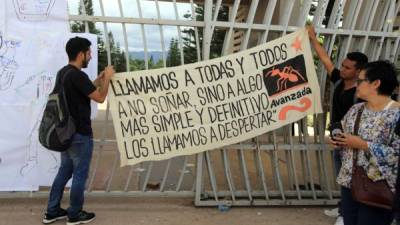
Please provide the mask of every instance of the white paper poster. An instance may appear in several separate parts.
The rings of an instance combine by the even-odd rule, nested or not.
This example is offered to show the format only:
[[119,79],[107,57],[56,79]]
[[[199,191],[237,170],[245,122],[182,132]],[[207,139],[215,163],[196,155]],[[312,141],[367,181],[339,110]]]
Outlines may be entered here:
[[[69,28],[67,6],[67,0],[4,0],[6,5],[5,8],[7,21],[6,28],[7,35],[11,35],[15,38],[23,39],[30,38],[38,34],[56,32],[54,33],[62,32],[64,33],[69,32]],[[32,36],[27,36],[28,34],[32,34]]]
[[[10,179],[0,179],[0,190],[6,191],[37,190],[40,185],[50,185],[59,167],[59,154],[44,149],[38,142],[38,128],[47,97],[53,88],[57,71],[69,62],[65,50],[65,45],[70,37],[81,36],[88,38],[92,43],[92,60],[85,71],[93,80],[97,75],[97,36],[90,34],[69,34],[69,27],[66,0],[7,0],[0,3],[6,7],[0,7],[0,18],[4,9],[7,20],[0,20],[0,30],[3,25],[3,35],[0,34],[0,108],[2,114],[0,121],[0,177],[10,177]],[[96,104],[91,111],[96,112]]]
[[0,105],[0,110],[2,115],[0,118],[0,172],[0,191],[23,190],[37,190],[38,186],[36,180],[38,171],[35,169],[26,167],[26,153],[25,149],[29,149],[29,130],[31,107],[27,106],[7,105]]
[[[5,1],[0,1],[0,39],[1,39],[2,35],[4,35],[6,19],[5,14]],[[0,40],[0,44],[1,44],[1,40]]]

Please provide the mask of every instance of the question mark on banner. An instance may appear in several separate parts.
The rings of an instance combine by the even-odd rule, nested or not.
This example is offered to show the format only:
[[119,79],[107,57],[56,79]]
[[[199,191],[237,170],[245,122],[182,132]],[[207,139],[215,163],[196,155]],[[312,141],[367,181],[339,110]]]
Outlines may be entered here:
[[312,103],[310,99],[306,97],[303,97],[299,102],[299,103],[304,106],[297,106],[291,105],[283,107],[279,113],[279,120],[286,120],[287,114],[290,111],[295,111],[304,112],[311,107]]

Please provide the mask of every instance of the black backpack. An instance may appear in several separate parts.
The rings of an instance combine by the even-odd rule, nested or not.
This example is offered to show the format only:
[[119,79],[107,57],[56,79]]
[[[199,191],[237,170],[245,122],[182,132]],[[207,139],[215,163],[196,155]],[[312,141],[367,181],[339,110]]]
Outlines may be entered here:
[[[53,90],[49,96],[46,105],[42,118],[39,129],[39,142],[46,148],[54,151],[61,152],[66,151],[70,147],[72,140],[73,135],[76,133],[76,127],[75,122],[71,115],[69,111],[65,92],[64,87],[64,83],[65,79],[68,74],[73,69],[70,69],[63,73],[59,72],[56,79],[56,84]],[[57,87],[59,87],[57,92]]]

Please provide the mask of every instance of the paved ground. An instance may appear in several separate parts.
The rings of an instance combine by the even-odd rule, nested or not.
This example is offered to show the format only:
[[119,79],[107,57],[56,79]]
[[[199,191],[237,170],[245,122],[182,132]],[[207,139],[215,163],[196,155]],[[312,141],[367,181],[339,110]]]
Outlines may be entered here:
[[[85,209],[89,211],[94,211],[97,215],[97,219],[89,224],[98,225],[215,225],[310,225],[330,225],[334,224],[334,218],[329,218],[322,213],[325,208],[315,207],[235,207],[226,212],[222,212],[218,211],[217,207],[199,207],[197,208],[193,206],[193,198],[144,198],[88,197],[85,204]],[[40,224],[47,199],[43,198],[24,199],[20,198],[14,199],[4,199],[0,198],[0,225],[31,225]],[[115,151],[105,151],[104,155],[96,174],[97,179],[94,180],[94,189],[99,190],[104,190],[110,174],[114,157]],[[112,189],[122,190],[126,182],[125,180],[128,168],[119,168],[114,176]],[[95,121],[93,124],[96,132],[95,137],[100,137],[102,121]],[[139,178],[133,176],[130,188],[137,190],[139,189]],[[111,123],[109,122],[106,137],[112,139],[114,134]],[[189,179],[186,183],[190,184],[189,191],[193,183],[193,179]],[[54,225],[65,224],[65,221],[56,221]],[[162,171],[153,173],[165,174]],[[109,145],[104,148],[110,148]],[[233,178],[239,180],[239,177]],[[105,113],[100,110],[100,113]]]
[[[233,208],[226,212],[219,212],[216,207],[197,208],[193,206],[192,199],[148,198],[116,198],[108,197],[106,198],[92,197],[87,199],[85,208],[88,210],[93,211],[97,214],[97,219],[89,224],[98,225],[212,225],[216,224],[221,225],[300,225],[330,225],[334,223],[334,219],[328,217],[323,214],[323,208],[315,207],[308,208],[298,207],[294,208],[280,207],[269,208],[265,207],[255,207],[251,208],[239,207]],[[46,200],[45,198],[38,198],[34,199],[0,199],[0,225],[14,225],[41,224],[41,219]],[[65,221],[56,221],[53,225],[65,224]]]

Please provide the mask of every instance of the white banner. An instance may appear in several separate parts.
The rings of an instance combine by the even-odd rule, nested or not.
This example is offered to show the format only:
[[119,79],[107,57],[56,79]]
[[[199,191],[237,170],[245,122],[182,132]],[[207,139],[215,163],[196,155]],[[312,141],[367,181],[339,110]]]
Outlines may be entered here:
[[246,140],[303,118],[308,114],[321,113],[320,91],[316,75],[307,32],[303,29],[273,41],[239,53],[215,59],[177,67],[117,74],[110,83],[109,95],[115,131],[121,159],[121,166],[130,165],[149,160],[163,160],[176,156],[193,154]]

